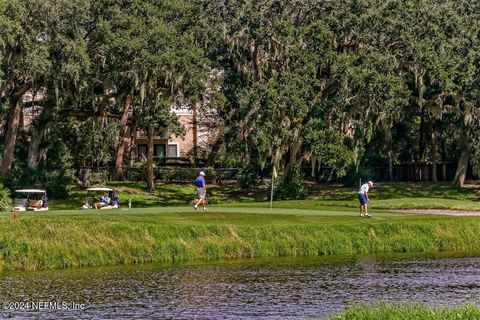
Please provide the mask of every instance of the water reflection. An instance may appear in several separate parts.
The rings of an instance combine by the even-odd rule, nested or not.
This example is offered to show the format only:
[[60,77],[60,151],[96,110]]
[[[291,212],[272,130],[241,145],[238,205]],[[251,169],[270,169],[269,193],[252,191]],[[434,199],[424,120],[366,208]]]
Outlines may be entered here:
[[379,302],[400,302],[413,303],[422,302],[432,306],[456,305],[468,302],[478,302],[480,291],[480,258],[446,258],[434,259],[426,258],[393,259],[365,258],[332,259],[327,258],[283,259],[202,265],[145,266],[66,270],[29,273],[8,273],[0,275],[0,296],[3,302],[32,302],[45,301],[84,304],[86,308],[79,310],[1,310],[0,318],[12,317],[56,319],[60,318],[93,319],[127,318],[132,319],[183,318],[258,318],[262,319],[323,317],[341,311],[351,304]]

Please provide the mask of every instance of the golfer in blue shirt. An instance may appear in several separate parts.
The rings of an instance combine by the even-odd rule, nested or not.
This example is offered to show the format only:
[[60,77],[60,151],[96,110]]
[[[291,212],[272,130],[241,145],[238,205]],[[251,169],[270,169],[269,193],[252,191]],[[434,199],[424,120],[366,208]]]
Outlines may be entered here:
[[196,209],[197,211],[198,205],[202,204],[203,206],[203,210],[205,211],[209,210],[206,207],[206,199],[205,201],[206,193],[206,187],[205,174],[202,170],[194,181],[194,184],[196,188],[196,192],[198,197],[198,199],[194,207],[195,211]]

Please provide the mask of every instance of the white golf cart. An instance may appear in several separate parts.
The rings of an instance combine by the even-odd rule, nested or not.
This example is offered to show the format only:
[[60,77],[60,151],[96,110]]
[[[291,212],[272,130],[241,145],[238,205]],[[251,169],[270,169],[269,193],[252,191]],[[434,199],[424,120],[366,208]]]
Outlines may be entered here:
[[85,202],[82,207],[82,209],[116,209],[120,208],[119,200],[115,193],[113,189],[109,188],[101,187],[93,187],[87,189],[87,197],[85,198]]
[[48,199],[45,190],[35,189],[20,189],[15,191],[16,195],[14,202],[14,206],[13,211],[21,212],[22,211],[48,211]]

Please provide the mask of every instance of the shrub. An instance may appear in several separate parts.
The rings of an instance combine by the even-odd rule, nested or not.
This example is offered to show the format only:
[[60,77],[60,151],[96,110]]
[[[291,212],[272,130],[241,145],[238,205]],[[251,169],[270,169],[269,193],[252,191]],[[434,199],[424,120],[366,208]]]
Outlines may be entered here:
[[84,174],[84,187],[88,187],[96,185],[102,185],[107,183],[109,179],[109,174],[106,170],[98,172],[92,172],[90,171],[92,170],[88,169],[86,170],[90,170],[85,176]]
[[68,148],[61,140],[58,140],[55,148],[50,148],[47,155],[48,159],[48,165],[42,164],[36,169],[28,167],[25,161],[15,161],[10,171],[4,179],[4,184],[11,190],[28,187],[33,188],[45,188],[50,197],[59,198],[64,198],[68,196],[69,190],[74,178],[73,159]]
[[156,180],[158,180],[166,183],[175,182],[180,182],[191,183],[197,177],[198,170],[191,168],[160,167],[156,169]]
[[124,169],[126,172],[126,177],[127,181],[146,181],[146,162],[138,162],[133,165],[134,166],[129,166],[128,168]]
[[304,175],[302,170],[300,164],[296,164],[292,169],[289,176],[282,180],[279,180],[276,184],[274,196],[277,200],[302,199],[306,197],[307,193],[304,182]]
[[206,175],[206,178],[207,182],[212,183],[216,182],[218,175],[217,171],[213,168],[209,167],[210,168],[206,168],[204,171]]
[[259,178],[259,173],[256,167],[250,164],[241,167],[236,176],[238,184],[242,189],[246,189],[254,186],[257,185]]
[[343,177],[342,181],[345,185],[352,186],[357,186],[359,183],[360,179],[364,182],[371,180],[372,180],[373,174],[372,170],[370,168],[360,167],[357,172],[355,166],[351,166],[347,171],[347,173],[345,177]]
[[73,157],[65,143],[59,138],[54,148],[49,149],[47,156],[48,158],[47,164],[41,167],[40,168],[41,179],[44,181],[44,186],[50,195],[57,198],[64,198],[68,196],[70,187],[74,179],[73,161]]
[[10,209],[12,205],[12,201],[10,197],[10,191],[1,184],[0,185],[0,211],[6,211]]

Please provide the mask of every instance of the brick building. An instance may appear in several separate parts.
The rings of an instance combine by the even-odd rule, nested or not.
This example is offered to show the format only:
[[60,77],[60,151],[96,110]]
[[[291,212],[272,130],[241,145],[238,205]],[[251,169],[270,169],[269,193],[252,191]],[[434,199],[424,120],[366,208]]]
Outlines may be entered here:
[[[172,108],[172,110],[178,117],[180,122],[186,129],[184,136],[178,136],[169,133],[154,135],[154,157],[165,157],[169,158],[186,157],[192,154],[194,147],[208,148],[212,141],[217,135],[215,130],[209,129],[205,123],[211,120],[213,115],[207,111],[199,112],[200,116],[189,107]],[[124,136],[125,140],[124,150],[125,154],[132,156],[131,162],[142,161],[146,161],[148,141],[146,131],[139,129],[134,136],[133,142],[130,128],[127,128]],[[22,102],[26,105],[22,109],[20,126],[27,129],[32,123],[34,119],[38,117],[42,110],[40,103],[43,98],[43,92],[28,92],[24,97]]]
[[[196,147],[207,148],[216,136],[214,130],[208,129],[202,122],[203,116],[199,117],[189,108],[183,108],[171,109],[178,117],[181,124],[185,127],[186,131],[184,136],[178,136],[169,133],[154,135],[154,157],[165,157],[169,158],[182,157],[188,157]],[[146,130],[138,130],[136,134],[135,141],[127,141],[125,145],[125,152],[133,155],[133,161],[145,161],[147,154],[147,146],[148,142]],[[127,129],[126,136],[130,138],[130,130]],[[132,146],[135,150],[129,150]]]

